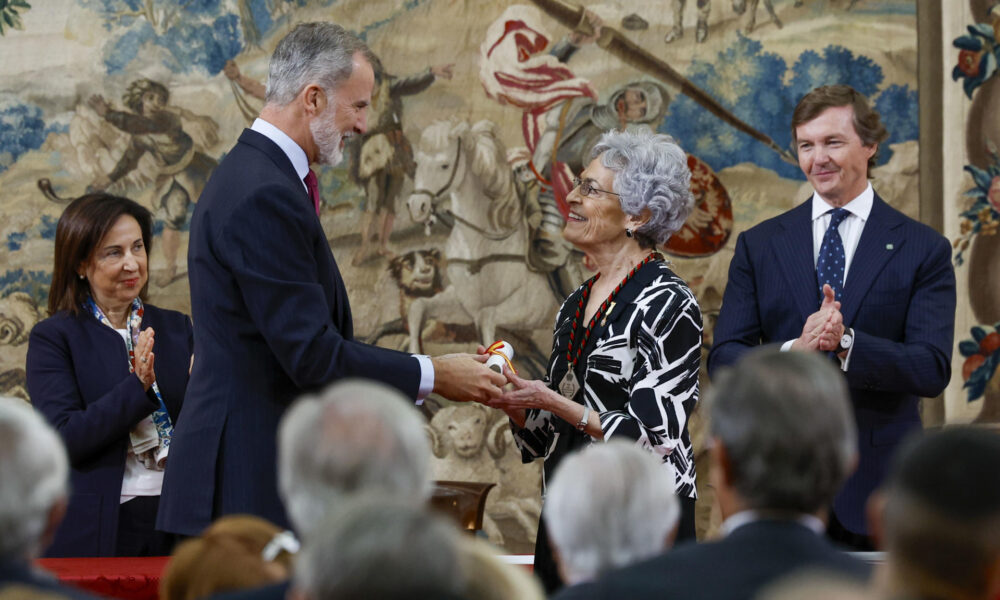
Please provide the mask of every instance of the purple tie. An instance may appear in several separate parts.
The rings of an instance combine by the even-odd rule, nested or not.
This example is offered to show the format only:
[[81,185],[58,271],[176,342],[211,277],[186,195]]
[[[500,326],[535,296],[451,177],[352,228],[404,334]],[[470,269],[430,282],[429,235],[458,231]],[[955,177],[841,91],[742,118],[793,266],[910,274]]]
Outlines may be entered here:
[[315,173],[312,169],[309,169],[308,174],[304,177],[304,181],[307,187],[309,195],[313,202],[316,214],[320,216],[320,199],[318,185],[318,179]]

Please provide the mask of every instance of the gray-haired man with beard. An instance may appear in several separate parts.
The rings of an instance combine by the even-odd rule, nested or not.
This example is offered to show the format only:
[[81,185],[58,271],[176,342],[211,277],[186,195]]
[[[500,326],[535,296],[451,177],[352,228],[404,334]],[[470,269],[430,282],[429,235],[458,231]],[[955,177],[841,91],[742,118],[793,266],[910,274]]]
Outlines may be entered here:
[[371,52],[360,39],[333,23],[303,23],[278,43],[270,62],[265,105],[263,111],[221,163],[206,186],[192,217],[188,261],[196,353],[183,409],[176,426],[161,498],[158,526],[163,530],[189,535],[197,534],[217,516],[234,513],[256,514],[281,525],[288,523],[276,486],[276,425],[293,398],[345,377],[362,377],[384,382],[417,402],[432,391],[455,400],[484,400],[498,396],[505,379],[484,366],[485,356],[459,355],[431,358],[374,347],[355,341],[347,291],[319,219],[318,181],[310,163],[336,164],[341,160],[344,138],[365,133],[374,80]]

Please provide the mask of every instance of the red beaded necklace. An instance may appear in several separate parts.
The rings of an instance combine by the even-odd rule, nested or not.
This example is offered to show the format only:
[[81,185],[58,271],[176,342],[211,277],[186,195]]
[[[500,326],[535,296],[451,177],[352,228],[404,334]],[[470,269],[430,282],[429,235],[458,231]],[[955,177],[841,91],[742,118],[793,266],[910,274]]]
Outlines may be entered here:
[[569,362],[569,372],[573,371],[596,323],[604,314],[612,303],[619,292],[641,268],[654,259],[662,258],[658,252],[654,251],[632,268],[600,306],[593,316],[582,334],[581,339],[574,357],[573,350],[576,333],[586,301],[594,284],[600,277],[600,272],[589,281],[580,298],[571,328],[566,357]]

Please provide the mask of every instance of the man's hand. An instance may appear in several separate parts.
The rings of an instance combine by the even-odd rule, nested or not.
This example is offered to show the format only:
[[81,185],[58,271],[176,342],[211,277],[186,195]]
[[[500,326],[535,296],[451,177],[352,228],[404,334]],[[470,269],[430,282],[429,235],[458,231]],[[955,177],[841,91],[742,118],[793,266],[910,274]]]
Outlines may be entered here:
[[224,65],[223,72],[226,77],[231,80],[238,80],[241,74],[238,65],[232,60],[227,60]]
[[823,289],[824,299],[819,310],[809,316],[803,328],[802,334],[796,339],[791,348],[795,350],[813,350],[826,352],[835,350],[844,331],[843,318],[840,309],[840,302],[835,300],[834,292],[829,285],[825,284]]
[[484,364],[489,356],[485,354],[451,354],[431,358],[434,369],[434,392],[454,401],[475,401],[485,403],[492,399],[499,398],[506,381],[505,376],[488,368]]
[[88,98],[87,102],[88,106],[92,109],[101,117],[105,117],[110,108],[106,100],[101,95],[93,95]]

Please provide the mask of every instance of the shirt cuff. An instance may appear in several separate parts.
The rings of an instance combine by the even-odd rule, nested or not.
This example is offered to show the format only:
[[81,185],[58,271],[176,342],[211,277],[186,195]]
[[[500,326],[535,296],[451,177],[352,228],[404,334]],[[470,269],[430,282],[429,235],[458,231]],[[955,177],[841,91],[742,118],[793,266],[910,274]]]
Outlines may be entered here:
[[785,341],[787,342],[783,343],[780,349],[781,352],[785,352],[790,351],[795,340],[793,339],[794,340]]
[[415,405],[422,405],[425,398],[433,391],[434,385],[434,369],[433,364],[429,356],[425,355],[413,355],[420,365],[421,376]]

